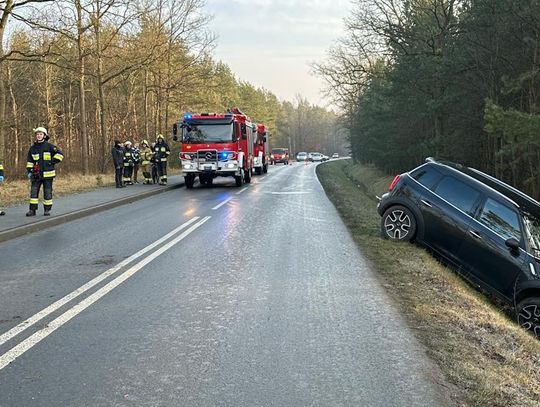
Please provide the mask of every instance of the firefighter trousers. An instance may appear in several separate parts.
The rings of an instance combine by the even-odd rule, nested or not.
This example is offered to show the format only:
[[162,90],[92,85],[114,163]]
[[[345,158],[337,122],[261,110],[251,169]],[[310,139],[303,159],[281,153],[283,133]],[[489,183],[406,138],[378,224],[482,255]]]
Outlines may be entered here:
[[158,173],[159,177],[159,182],[160,184],[164,184],[167,183],[167,162],[165,161],[158,161],[157,164]]
[[148,164],[141,164],[142,169],[142,173],[144,177],[144,184],[152,184],[152,173],[151,175],[152,170],[152,166],[149,162]]
[[53,178],[42,178],[36,179],[32,178],[31,183],[30,205],[29,206],[30,210],[37,210],[39,202],[39,194],[41,186],[43,185],[43,202],[44,208],[47,212],[52,208],[53,200],[52,201],[53,185]]
[[124,166],[123,179],[124,183],[131,183],[132,181],[133,170],[133,166]]

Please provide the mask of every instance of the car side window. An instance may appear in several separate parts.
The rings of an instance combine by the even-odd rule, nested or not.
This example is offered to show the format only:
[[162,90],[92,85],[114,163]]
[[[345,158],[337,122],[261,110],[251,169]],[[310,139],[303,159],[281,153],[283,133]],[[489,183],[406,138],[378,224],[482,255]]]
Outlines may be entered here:
[[505,239],[514,238],[520,241],[521,239],[521,229],[517,212],[506,206],[488,197],[479,218],[480,222]]
[[442,174],[431,166],[426,165],[414,171],[411,175],[414,179],[426,187],[431,189],[436,182],[441,178]]
[[474,206],[481,194],[475,189],[455,178],[450,176],[445,176],[438,184],[434,190],[434,192],[442,198],[468,214],[472,215],[474,211]]

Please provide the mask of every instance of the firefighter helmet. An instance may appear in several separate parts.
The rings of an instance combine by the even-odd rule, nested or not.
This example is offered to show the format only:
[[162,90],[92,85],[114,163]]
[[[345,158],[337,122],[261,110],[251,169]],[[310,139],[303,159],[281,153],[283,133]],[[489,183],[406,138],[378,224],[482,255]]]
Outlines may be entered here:
[[147,140],[142,140],[141,145],[146,145],[148,147],[150,146]]
[[33,128],[34,134],[35,134],[39,132],[43,133],[45,136],[45,140],[48,140],[49,138],[48,132],[46,128],[42,127],[38,127],[34,129]]
[[128,140],[129,141],[125,141],[124,144],[125,145],[132,145],[132,142]]
[[162,134],[158,134],[156,138],[156,140],[163,139],[161,140],[165,140],[165,138]]

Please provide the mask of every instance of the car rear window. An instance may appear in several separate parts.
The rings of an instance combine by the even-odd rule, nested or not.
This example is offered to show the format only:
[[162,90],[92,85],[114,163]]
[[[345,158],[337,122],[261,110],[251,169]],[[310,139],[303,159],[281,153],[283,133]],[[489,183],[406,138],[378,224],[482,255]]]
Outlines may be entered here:
[[521,229],[517,212],[506,206],[488,197],[480,216],[480,222],[505,239],[514,238],[520,241],[521,239]]
[[423,185],[430,189],[438,182],[442,175],[441,173],[431,166],[426,165],[417,169],[411,173],[411,176],[417,181]]
[[435,188],[434,192],[441,197],[458,208],[467,213],[472,215],[474,205],[480,197],[480,192],[463,182],[451,176],[445,176],[438,184]]

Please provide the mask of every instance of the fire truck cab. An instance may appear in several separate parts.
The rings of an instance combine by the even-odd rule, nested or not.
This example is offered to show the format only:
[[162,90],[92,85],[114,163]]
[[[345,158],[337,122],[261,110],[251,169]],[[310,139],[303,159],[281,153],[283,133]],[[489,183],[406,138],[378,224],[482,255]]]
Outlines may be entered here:
[[211,186],[215,177],[221,176],[231,176],[235,178],[236,186],[242,186],[244,182],[250,183],[253,169],[253,152],[254,140],[252,124],[249,118],[236,108],[232,108],[226,113],[221,114],[211,113],[185,113],[182,119],[173,125],[173,139],[177,140],[180,132],[182,145],[179,156],[182,166],[186,188],[193,188],[195,179],[198,175],[201,184]]
[[254,124],[253,127],[255,133],[254,142],[254,169],[256,174],[260,175],[263,173],[267,173],[268,167],[267,159],[268,143],[268,136],[266,128],[264,124]]

